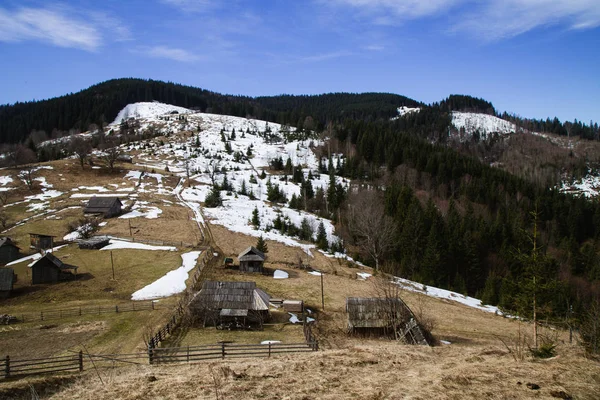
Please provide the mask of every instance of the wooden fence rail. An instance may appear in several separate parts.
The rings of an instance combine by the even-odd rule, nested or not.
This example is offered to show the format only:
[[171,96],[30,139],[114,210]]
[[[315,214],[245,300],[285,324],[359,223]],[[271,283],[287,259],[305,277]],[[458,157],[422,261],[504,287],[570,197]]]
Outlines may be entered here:
[[290,343],[248,344],[234,344],[223,343],[214,345],[193,346],[174,348],[149,348],[148,353],[149,364],[200,361],[205,360],[231,358],[266,357],[279,354],[287,353],[306,352],[317,351],[318,347],[317,343]]
[[0,363],[0,367],[3,372],[4,378],[19,376],[35,375],[49,373],[72,371],[83,371],[83,354],[81,351],[75,355],[69,356],[23,360],[12,360],[7,355]]
[[72,317],[93,314],[97,315],[109,313],[117,313],[141,311],[153,310],[158,307],[151,301],[146,302],[134,302],[109,306],[87,307],[82,307],[66,309],[46,310],[34,313],[12,314],[18,319],[10,323],[19,322],[23,322],[42,321]]

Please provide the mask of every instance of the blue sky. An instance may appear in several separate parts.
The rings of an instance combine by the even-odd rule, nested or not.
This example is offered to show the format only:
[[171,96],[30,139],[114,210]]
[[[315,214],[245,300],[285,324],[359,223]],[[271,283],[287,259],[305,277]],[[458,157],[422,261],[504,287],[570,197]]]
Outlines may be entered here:
[[248,0],[106,0],[54,1],[2,0],[0,4],[0,104],[47,98],[78,91],[101,81],[122,77],[150,78],[192,85],[219,92],[245,95],[310,94],[339,91],[355,92],[376,91],[397,93],[428,103],[440,100],[453,93],[474,95],[493,102],[499,111],[513,112],[525,117],[543,118],[557,116],[562,120],[600,121],[600,1],[596,0]]

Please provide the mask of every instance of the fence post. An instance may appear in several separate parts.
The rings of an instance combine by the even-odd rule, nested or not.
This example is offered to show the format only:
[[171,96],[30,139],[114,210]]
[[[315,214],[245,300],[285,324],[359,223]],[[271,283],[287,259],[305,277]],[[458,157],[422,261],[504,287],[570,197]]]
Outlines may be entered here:
[[225,356],[225,342],[222,342],[222,357],[224,360]]
[[270,359],[271,353],[271,344],[269,341],[268,346],[268,356]]
[[187,361],[189,364],[190,351],[190,347],[188,344],[187,349]]
[[152,338],[148,346],[148,350],[149,364],[153,364],[153,348],[152,344],[153,340]]
[[79,308],[79,316],[83,315],[82,314],[81,305]]
[[132,310],[135,311],[135,302],[130,303],[132,304]]
[[79,368],[80,372],[83,371],[83,352],[80,350],[78,354]]
[[41,311],[40,314],[41,321],[43,321],[44,320],[43,311]]
[[5,378],[8,378],[10,375],[10,357],[7,355],[5,359]]
[[154,309],[154,301],[151,301],[151,307],[153,311]]
[[116,313],[119,313],[119,310],[118,305],[115,305],[115,309]]

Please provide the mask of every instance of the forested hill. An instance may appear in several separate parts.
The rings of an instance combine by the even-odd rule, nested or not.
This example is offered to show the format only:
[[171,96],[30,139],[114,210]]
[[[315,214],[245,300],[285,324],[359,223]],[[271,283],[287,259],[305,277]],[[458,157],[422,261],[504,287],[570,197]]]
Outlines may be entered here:
[[13,143],[23,141],[32,130],[44,130],[49,136],[55,130],[66,131],[73,129],[85,131],[91,123],[101,126],[112,121],[121,109],[128,104],[145,101],[157,101],[206,112],[254,118],[297,126],[309,122],[311,129],[322,129],[328,121],[337,121],[343,118],[366,120],[388,119],[396,115],[398,106],[419,107],[421,103],[403,96],[383,93],[369,93],[359,94],[337,93],[309,96],[296,96],[286,95],[256,98],[241,96],[224,95],[194,87],[152,80],[132,79],[117,79],[101,83],[76,93],[41,101],[36,101],[0,106],[0,143]]

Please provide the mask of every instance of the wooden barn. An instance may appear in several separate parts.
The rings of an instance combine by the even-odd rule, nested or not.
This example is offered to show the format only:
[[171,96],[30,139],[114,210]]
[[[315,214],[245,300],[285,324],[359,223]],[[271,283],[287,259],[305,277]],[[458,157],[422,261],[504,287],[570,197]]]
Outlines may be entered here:
[[428,344],[419,325],[416,321],[414,315],[408,306],[399,298],[346,298],[346,311],[348,314],[348,333],[364,336],[390,337],[411,344]]
[[51,253],[46,253],[43,257],[34,263],[31,268],[32,274],[32,284],[55,283],[65,281],[74,280],[76,277],[77,267],[63,262]]
[[30,237],[30,248],[38,250],[43,250],[50,249],[54,247],[54,239],[56,236],[49,235],[37,233],[29,233]]
[[192,313],[201,319],[203,325],[211,324],[220,325],[232,322],[239,322],[243,327],[248,324],[261,325],[269,316],[269,303],[270,297],[266,292],[256,287],[256,282],[235,282],[205,281],[201,289],[196,295],[190,305]]
[[12,289],[17,277],[12,268],[0,268],[0,298],[6,298],[10,296]]
[[6,237],[0,237],[0,264],[3,265],[15,260],[19,258],[19,253],[20,249],[10,238]]
[[264,262],[266,258],[264,253],[255,248],[254,246],[249,247],[239,254],[238,258],[240,267],[239,266],[240,271],[251,272],[263,272]]
[[121,213],[122,203],[118,197],[104,197],[92,196],[88,202],[84,210],[84,214],[94,214],[101,215],[106,218],[110,218],[118,215]]

